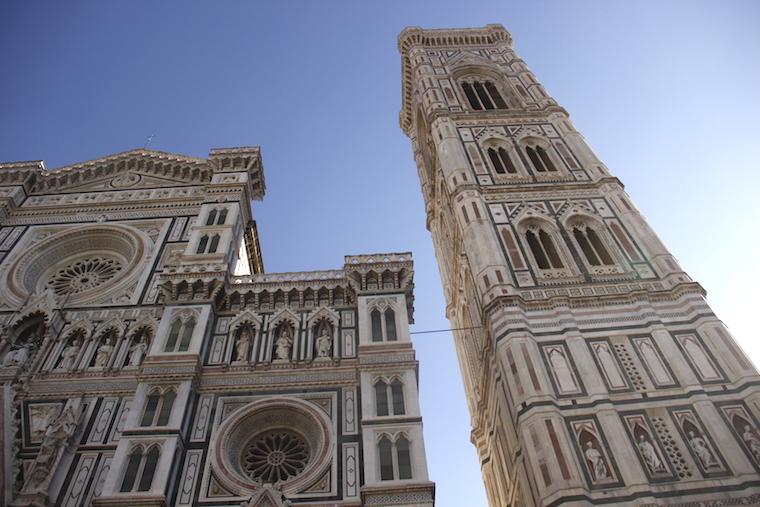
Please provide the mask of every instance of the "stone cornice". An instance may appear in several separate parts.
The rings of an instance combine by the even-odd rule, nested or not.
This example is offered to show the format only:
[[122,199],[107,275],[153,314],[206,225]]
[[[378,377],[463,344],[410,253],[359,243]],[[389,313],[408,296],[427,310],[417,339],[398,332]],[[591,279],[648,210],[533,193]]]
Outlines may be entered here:
[[412,102],[413,84],[412,67],[409,55],[411,49],[417,46],[428,47],[444,47],[481,46],[503,43],[511,47],[512,43],[511,35],[501,24],[489,24],[482,28],[456,29],[434,29],[426,30],[419,27],[406,27],[398,37],[398,49],[401,54],[402,72],[402,107],[399,117],[401,129],[410,136],[412,122]]
[[46,171],[43,161],[14,162],[0,163],[0,185],[24,184],[39,193],[54,192],[66,187],[81,185],[88,182],[110,177],[123,172],[133,170],[176,181],[192,184],[210,184],[214,173],[222,172],[246,172],[248,176],[247,188],[250,199],[262,199],[265,191],[265,186],[262,161],[259,147],[212,148],[208,159],[194,157],[173,153],[144,149],[135,149]]
[[[517,307],[526,311],[548,310],[560,308],[569,308],[573,309],[606,307],[618,304],[627,304],[640,301],[663,302],[676,301],[687,294],[696,294],[700,296],[705,296],[706,292],[697,282],[682,283],[671,288],[664,288],[661,282],[655,281],[633,281],[628,283],[602,284],[592,286],[540,287],[522,290],[517,294],[504,295],[496,297],[484,306],[484,314],[489,315],[501,308],[508,307]],[[575,295],[571,293],[571,289],[577,289],[582,295]],[[582,293],[584,289],[588,289],[592,292],[588,294]]]

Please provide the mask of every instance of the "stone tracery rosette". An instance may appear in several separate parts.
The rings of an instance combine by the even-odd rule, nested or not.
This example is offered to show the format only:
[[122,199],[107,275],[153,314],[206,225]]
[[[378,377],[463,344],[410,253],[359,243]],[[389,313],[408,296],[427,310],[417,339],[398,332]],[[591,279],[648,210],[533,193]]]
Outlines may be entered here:
[[69,303],[86,304],[100,301],[121,293],[135,283],[142,273],[140,268],[151,240],[139,231],[131,227],[117,224],[98,225],[70,228],[45,236],[42,240],[26,246],[26,250],[8,267],[4,274],[8,290],[4,296],[9,303],[15,306],[22,304],[31,294],[39,293],[50,287],[58,297],[65,297]]
[[[211,443],[211,456],[214,475],[228,490],[242,496],[246,496],[261,488],[263,483],[273,483],[285,493],[295,494],[309,486],[322,476],[331,463],[334,444],[330,421],[319,408],[305,401],[292,398],[271,398],[248,404],[236,410],[226,418],[216,431]],[[293,464],[286,470],[277,471],[265,466],[261,469],[251,464],[263,464],[267,462],[277,468],[286,459]]]

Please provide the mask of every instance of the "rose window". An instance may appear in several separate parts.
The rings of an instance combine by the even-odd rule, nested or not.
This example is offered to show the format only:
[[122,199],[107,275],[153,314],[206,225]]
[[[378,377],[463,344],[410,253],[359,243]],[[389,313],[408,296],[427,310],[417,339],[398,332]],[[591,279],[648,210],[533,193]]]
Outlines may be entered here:
[[266,483],[275,483],[289,479],[301,473],[308,463],[310,454],[308,445],[302,437],[295,433],[283,430],[277,430],[258,435],[252,439],[243,453],[242,458],[242,465],[245,472],[251,479],[259,479]]
[[61,269],[50,277],[48,284],[57,295],[78,294],[102,285],[116,276],[123,268],[122,264],[114,258],[94,257],[75,262],[66,267]]

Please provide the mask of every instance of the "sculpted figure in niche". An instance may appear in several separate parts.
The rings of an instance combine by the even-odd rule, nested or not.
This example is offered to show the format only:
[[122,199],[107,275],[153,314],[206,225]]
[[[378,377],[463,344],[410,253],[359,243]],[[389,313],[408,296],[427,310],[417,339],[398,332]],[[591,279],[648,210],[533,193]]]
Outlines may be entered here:
[[664,465],[651,442],[646,439],[644,435],[639,435],[639,441],[637,445],[645,461],[652,472],[661,472],[665,470]]
[[718,466],[714,456],[708,447],[705,441],[701,436],[697,435],[692,431],[689,431],[689,444],[692,449],[699,458],[705,468],[708,468]]
[[28,358],[30,353],[31,345],[26,343],[19,347],[15,347],[7,352],[4,357],[2,365],[5,367],[11,367],[25,364]]
[[743,439],[751,451],[756,460],[760,461],[760,440],[757,435],[756,431],[751,426],[747,425],[744,428]]
[[235,358],[234,363],[242,363],[247,362],[249,348],[252,336],[251,330],[248,325],[244,325],[238,334],[235,346]]
[[128,364],[131,366],[139,366],[141,363],[146,351],[148,346],[145,339],[141,335],[137,340],[129,349],[129,355]]
[[609,476],[608,470],[601,453],[593,446],[591,441],[586,442],[587,448],[585,452],[585,456],[589,463],[589,467],[592,473],[592,477],[595,482],[605,479]]
[[289,324],[283,324],[280,334],[276,341],[275,359],[280,360],[290,360],[290,353],[293,343],[293,334]]
[[49,425],[45,431],[39,452],[33,464],[29,480],[25,488],[26,491],[35,492],[46,492],[53,475],[61,454],[76,429],[78,417],[71,402],[63,410],[53,423]]
[[94,366],[99,368],[103,368],[107,366],[109,359],[114,348],[112,344],[110,338],[106,338],[99,348],[96,354]]
[[62,356],[59,368],[68,371],[73,370],[75,362],[80,351],[81,345],[81,338],[75,338],[64,350],[62,353]]
[[316,344],[317,358],[329,358],[331,354],[332,350],[332,337],[330,331],[330,327],[327,323],[323,323],[320,327],[319,335],[316,340]]

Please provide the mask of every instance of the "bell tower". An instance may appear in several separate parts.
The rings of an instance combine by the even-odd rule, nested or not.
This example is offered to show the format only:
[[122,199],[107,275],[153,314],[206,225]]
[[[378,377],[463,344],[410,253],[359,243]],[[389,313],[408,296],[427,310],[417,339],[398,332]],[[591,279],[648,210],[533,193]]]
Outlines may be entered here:
[[695,501],[729,499],[741,502],[760,501],[760,376],[706,302],[704,289],[685,273],[636,208],[621,183],[594,154],[565,111],[547,92],[513,49],[511,35],[499,24],[482,28],[429,30],[406,28],[397,40],[402,62],[401,128],[411,139],[445,295],[471,414],[473,444],[477,447],[490,506],[579,504],[686,505]]

